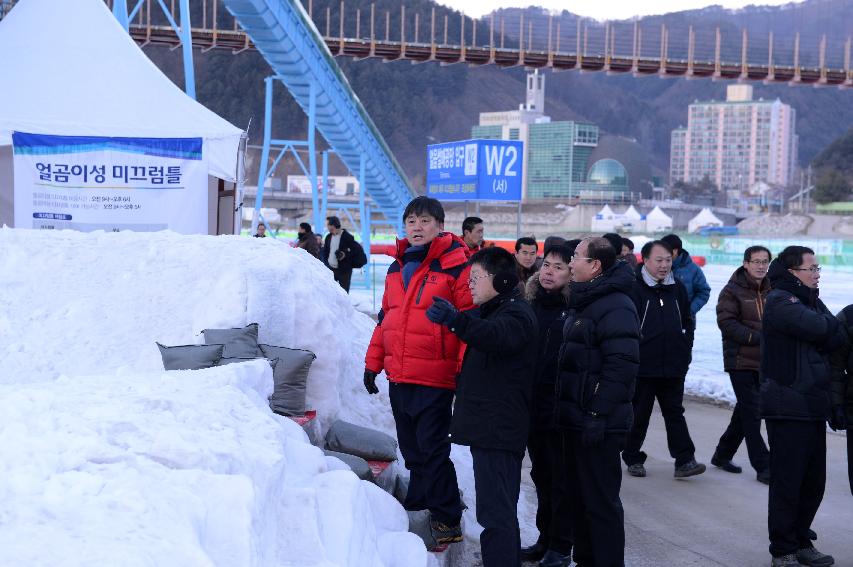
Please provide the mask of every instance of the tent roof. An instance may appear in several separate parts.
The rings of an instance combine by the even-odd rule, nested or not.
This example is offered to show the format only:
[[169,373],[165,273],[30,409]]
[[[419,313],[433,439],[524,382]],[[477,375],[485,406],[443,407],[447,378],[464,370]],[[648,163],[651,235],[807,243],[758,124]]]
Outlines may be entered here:
[[614,213],[612,209],[610,208],[608,204],[605,204],[603,208],[596,214],[599,215],[613,215]]
[[0,145],[10,145],[12,131],[60,135],[138,137],[202,137],[210,175],[234,181],[241,130],[231,124],[186,95],[151,62],[122,28],[102,0],[21,0],[0,23],[0,130]]
[[689,223],[701,223],[704,227],[714,223],[721,225],[723,224],[722,220],[717,217],[709,208],[703,208],[698,214],[689,221]]
[[659,206],[655,206],[646,216],[647,219],[655,219],[672,221],[672,217],[666,214]]
[[642,219],[642,216],[636,209],[633,205],[630,205],[628,209],[624,212],[624,217],[630,219]]

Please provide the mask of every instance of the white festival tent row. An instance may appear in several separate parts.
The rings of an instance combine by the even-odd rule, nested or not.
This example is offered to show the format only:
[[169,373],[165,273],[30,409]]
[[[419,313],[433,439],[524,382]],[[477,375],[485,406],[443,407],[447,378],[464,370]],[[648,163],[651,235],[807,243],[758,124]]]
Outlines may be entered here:
[[[0,124],[0,223],[12,226],[14,187],[12,132],[59,136],[133,138],[202,138],[199,168],[207,169],[207,192],[208,211],[203,223],[210,233],[225,232],[222,225],[235,226],[235,205],[242,189],[242,131],[188,96],[155,66],[122,28],[102,0],[21,0],[0,23]],[[224,182],[235,183],[234,191],[224,191]],[[84,29],[72,22],[85,22]]]
[[673,224],[673,219],[662,210],[659,206],[655,206],[646,216],[646,231],[650,233],[671,232]]
[[724,225],[723,221],[716,216],[709,208],[703,208],[699,213],[688,222],[688,232],[691,233],[697,232],[701,229],[707,227],[720,227]]
[[605,204],[603,208],[598,213],[593,216],[591,223],[591,229],[595,232],[608,232],[613,231],[615,226],[617,223],[617,216],[613,211],[609,205]]
[[645,228],[645,222],[643,217],[632,204],[624,213],[615,213],[609,205],[605,205],[602,209],[594,215],[591,221],[591,230],[594,232],[606,232],[635,233],[642,232]]

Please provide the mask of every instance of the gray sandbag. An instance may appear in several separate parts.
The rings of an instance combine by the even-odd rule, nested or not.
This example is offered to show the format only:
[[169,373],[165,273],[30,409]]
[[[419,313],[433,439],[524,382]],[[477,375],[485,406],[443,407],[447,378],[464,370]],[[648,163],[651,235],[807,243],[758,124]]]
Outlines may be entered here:
[[394,438],[387,434],[340,420],[336,420],[327,431],[325,448],[336,451],[358,456],[366,460],[385,461],[394,461],[397,457],[397,442]]
[[352,471],[359,478],[363,480],[372,481],[374,480],[373,474],[366,460],[360,457],[354,455],[328,450],[324,450],[324,455],[337,458],[344,462]]

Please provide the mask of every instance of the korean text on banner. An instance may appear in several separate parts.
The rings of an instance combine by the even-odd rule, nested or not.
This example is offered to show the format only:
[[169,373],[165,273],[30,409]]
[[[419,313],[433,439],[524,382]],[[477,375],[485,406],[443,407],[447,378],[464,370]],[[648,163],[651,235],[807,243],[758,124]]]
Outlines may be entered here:
[[19,228],[94,230],[118,231],[122,230],[153,231],[168,229],[187,234],[208,234],[208,202],[207,163],[203,160],[203,138],[136,138],[57,136],[13,132],[14,171],[14,204],[15,226]]
[[520,201],[522,196],[523,141],[491,140],[469,140],[428,146],[427,161],[427,195],[443,200],[481,200]]

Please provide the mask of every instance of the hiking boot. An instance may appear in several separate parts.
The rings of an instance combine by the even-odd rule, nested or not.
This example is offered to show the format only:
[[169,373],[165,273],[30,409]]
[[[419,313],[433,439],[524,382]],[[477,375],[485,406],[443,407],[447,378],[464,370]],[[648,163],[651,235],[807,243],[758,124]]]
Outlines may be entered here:
[[798,549],[796,553],[796,558],[801,565],[813,566],[816,567],[827,567],[835,564],[835,562],[832,556],[822,553],[812,546],[806,548]]
[[726,460],[721,458],[715,453],[712,457],[711,462],[712,465],[723,470],[723,471],[731,473],[738,474],[742,473],[742,467],[735,464],[730,460]]
[[627,467],[627,471],[629,475],[636,477],[645,477],[647,473],[643,463],[635,463]]
[[798,560],[796,555],[792,554],[782,556],[778,557],[772,557],[771,567],[800,567],[800,564]]
[[562,554],[553,550],[548,550],[538,565],[538,567],[569,567],[571,560],[571,554]]
[[540,539],[537,542],[530,546],[521,548],[520,553],[522,561],[536,562],[542,559],[547,550],[547,546],[545,542]]
[[706,465],[699,463],[697,463],[695,459],[692,459],[680,466],[676,466],[674,470],[674,478],[685,478],[701,474],[706,471]]
[[430,522],[430,528],[433,538],[438,545],[461,542],[463,540],[461,524],[449,525],[439,521],[431,519]]
[[769,485],[770,481],[770,474],[769,470],[765,470],[757,473],[756,476],[757,481],[766,485]]

